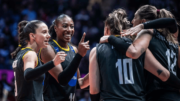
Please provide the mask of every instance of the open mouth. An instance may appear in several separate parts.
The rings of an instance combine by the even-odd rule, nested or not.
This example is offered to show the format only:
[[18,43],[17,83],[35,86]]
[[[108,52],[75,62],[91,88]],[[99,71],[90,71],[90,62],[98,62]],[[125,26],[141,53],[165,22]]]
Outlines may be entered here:
[[64,35],[64,38],[67,39],[71,39],[71,35],[69,33],[68,35]]
[[44,40],[45,44],[49,44],[48,43],[49,40],[45,40],[45,42]]
[[48,40],[43,41],[46,42],[48,42]]

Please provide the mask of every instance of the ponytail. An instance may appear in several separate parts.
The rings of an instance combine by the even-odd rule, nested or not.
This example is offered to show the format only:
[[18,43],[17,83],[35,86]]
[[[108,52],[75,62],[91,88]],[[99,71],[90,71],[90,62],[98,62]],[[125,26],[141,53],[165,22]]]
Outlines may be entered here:
[[18,28],[18,37],[19,41],[18,39],[19,43],[19,46],[15,49],[16,50],[12,52],[11,55],[12,59],[14,59],[19,51],[21,50],[21,48],[27,45],[27,43],[23,38],[24,33],[23,35],[24,29],[24,27],[27,25],[28,21],[21,21],[20,23],[19,21]]
[[11,54],[12,59],[14,59],[19,51],[21,50],[21,47],[17,47],[15,50],[15,52],[14,50]]
[[[167,9],[158,9],[154,6],[150,5],[144,5],[142,6],[137,10],[136,14],[140,16],[140,19],[152,20],[160,18],[175,18],[171,12],[166,10]],[[167,40],[175,44],[176,44],[178,43],[173,36],[169,31],[167,28],[162,28],[157,30],[159,31],[165,36]]]
[[19,45],[14,52],[11,53],[11,57],[14,59],[15,58],[17,54],[21,49],[22,48],[26,47],[28,43],[28,41],[30,41],[29,35],[30,33],[34,33],[35,35],[36,31],[37,27],[38,29],[38,24],[43,23],[44,23],[44,22],[37,20],[33,20],[29,22],[27,21],[23,21],[19,22],[18,27],[18,41]]
[[[167,28],[162,28],[160,29],[156,29],[159,31],[164,34],[162,35],[165,35],[166,39],[171,42],[175,44],[178,44],[178,42],[174,37],[172,33],[171,34]],[[174,18],[175,19],[174,15],[169,11],[165,9],[159,9],[161,10],[157,10],[157,14],[158,18]]]

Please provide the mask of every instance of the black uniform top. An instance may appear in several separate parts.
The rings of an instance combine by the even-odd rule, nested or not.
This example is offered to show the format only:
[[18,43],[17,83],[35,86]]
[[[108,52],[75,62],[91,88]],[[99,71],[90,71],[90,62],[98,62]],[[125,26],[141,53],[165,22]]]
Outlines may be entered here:
[[[64,86],[60,85],[51,75],[47,72],[45,76],[47,77],[45,77],[44,88],[44,100],[47,101],[74,101],[75,97],[75,92],[77,80],[77,71],[74,75],[73,78],[69,81],[68,85]],[[49,43],[53,48],[55,52],[56,53],[60,51],[64,51],[67,55],[65,61],[61,63],[63,69],[65,69],[71,62],[75,55],[75,52],[72,46],[69,43],[68,46],[70,48],[66,49],[62,48],[55,40],[51,41]]]
[[97,49],[97,61],[99,66],[100,74],[100,99],[104,101],[145,101],[144,95],[145,97],[145,90],[144,92],[145,86],[145,81],[143,76],[144,74],[144,59],[145,53],[140,56],[139,59],[132,59],[127,57],[119,52],[115,50],[113,46],[107,43],[105,44],[100,44],[96,47]]
[[[161,64],[163,66],[168,70],[174,74],[174,75],[178,75],[176,74],[177,68],[178,50],[178,45],[174,44],[171,42],[167,41],[167,40],[159,31],[155,30],[154,31],[155,35],[154,33],[152,40],[150,41],[149,48],[152,53],[155,57]],[[153,75],[149,73],[147,73],[147,85],[148,97],[151,97],[156,96],[156,92],[161,91],[164,93],[164,92],[169,91],[176,91],[176,90],[169,86]],[[162,93],[157,94],[159,95]]]
[[[43,83],[42,85],[44,78],[44,74],[39,77],[38,78],[34,80],[30,80],[28,81],[24,79],[24,69],[23,65],[24,67],[23,59],[25,55],[28,51],[32,51],[32,49],[28,48],[22,48],[18,53],[14,60],[12,67],[13,65],[13,67],[15,79],[15,91],[16,101],[43,101]],[[38,58],[38,62],[36,66],[40,66],[41,64],[40,60]]]

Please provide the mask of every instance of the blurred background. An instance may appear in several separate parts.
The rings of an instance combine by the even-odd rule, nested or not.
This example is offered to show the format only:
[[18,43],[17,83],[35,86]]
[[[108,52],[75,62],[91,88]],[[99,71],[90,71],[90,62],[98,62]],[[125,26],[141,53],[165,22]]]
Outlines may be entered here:
[[[117,8],[122,8],[127,11],[129,22],[133,19],[135,11],[142,5],[149,4],[156,6],[159,9],[164,8],[170,11],[174,14],[178,21],[180,20],[180,0],[0,0],[0,58],[0,101],[14,101],[14,79],[12,67],[12,61],[10,54],[18,45],[18,38],[17,27],[18,23],[22,20],[28,20],[28,21],[36,19],[44,21],[49,27],[53,20],[59,15],[63,13],[69,15],[73,19],[75,26],[75,32],[73,37],[71,41],[73,44],[77,46],[80,39],[83,33],[86,32],[86,40],[90,40],[91,49],[98,43],[101,36],[103,36],[104,21],[108,14]],[[89,54],[90,50],[81,62],[80,66],[81,77],[88,73],[89,58]],[[89,101],[89,91],[81,90],[77,90],[76,95],[77,101]]]

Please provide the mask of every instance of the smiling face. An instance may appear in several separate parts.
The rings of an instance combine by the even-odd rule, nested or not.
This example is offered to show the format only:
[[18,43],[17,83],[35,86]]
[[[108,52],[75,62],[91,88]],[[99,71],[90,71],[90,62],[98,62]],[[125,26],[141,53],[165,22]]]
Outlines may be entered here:
[[35,43],[36,42],[38,47],[43,48],[47,47],[50,36],[49,34],[47,25],[44,23],[40,23],[39,25],[38,23],[38,28],[36,30],[36,34],[34,34],[35,39]]
[[58,40],[63,41],[61,42],[69,43],[70,42],[72,37],[74,34],[74,24],[73,20],[69,17],[65,17],[57,21],[56,25],[54,27],[55,31],[57,35]]

